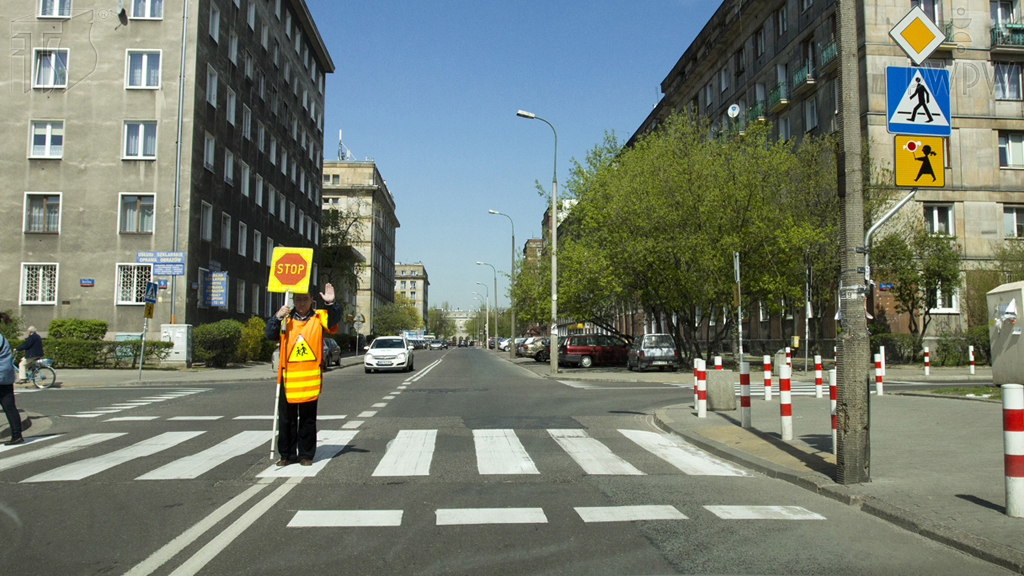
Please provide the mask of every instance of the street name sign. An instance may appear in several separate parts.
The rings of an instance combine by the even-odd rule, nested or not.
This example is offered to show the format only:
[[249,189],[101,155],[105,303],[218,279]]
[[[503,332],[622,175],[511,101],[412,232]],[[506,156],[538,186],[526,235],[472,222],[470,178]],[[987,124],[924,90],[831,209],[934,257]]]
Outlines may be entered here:
[[895,185],[901,187],[944,187],[945,163],[944,138],[936,136],[916,136],[896,135],[894,139],[894,159]]
[[888,132],[896,134],[931,136],[950,136],[950,76],[948,70],[927,68],[899,67],[891,66],[886,68],[886,78],[887,126]]
[[308,292],[312,266],[313,248],[299,248],[275,247],[273,251],[267,292],[285,292],[289,291],[301,293]]
[[919,65],[930,56],[932,52],[940,46],[946,39],[945,34],[924,12],[920,7],[914,7],[907,14],[895,27],[890,30],[890,35],[894,40],[914,63]]

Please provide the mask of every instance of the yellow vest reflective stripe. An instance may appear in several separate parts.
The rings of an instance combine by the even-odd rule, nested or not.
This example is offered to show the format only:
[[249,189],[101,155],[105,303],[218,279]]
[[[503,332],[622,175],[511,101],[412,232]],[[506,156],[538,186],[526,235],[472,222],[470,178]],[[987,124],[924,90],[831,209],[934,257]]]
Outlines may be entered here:
[[[327,324],[327,313],[323,310],[316,310],[308,320],[300,321],[289,317],[284,320],[286,332],[281,338],[281,345],[279,357],[278,383],[284,383],[286,402],[291,403],[301,403],[317,400],[320,391],[322,372],[321,367],[323,348],[323,330],[331,331]],[[312,354],[313,359],[305,361],[291,361],[296,346],[300,340],[299,336]]]

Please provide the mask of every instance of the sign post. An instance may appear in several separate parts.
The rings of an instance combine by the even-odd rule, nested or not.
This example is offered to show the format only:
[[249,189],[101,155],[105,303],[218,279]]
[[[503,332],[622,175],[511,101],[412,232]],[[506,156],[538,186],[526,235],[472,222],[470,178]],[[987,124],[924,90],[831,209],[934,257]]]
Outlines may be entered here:
[[144,315],[144,324],[141,336],[139,363],[139,376],[138,380],[142,381],[142,369],[144,361],[145,343],[145,338],[148,328],[148,320],[153,318],[153,309],[156,301],[157,289],[157,284],[152,282],[147,282],[144,297],[145,304]]

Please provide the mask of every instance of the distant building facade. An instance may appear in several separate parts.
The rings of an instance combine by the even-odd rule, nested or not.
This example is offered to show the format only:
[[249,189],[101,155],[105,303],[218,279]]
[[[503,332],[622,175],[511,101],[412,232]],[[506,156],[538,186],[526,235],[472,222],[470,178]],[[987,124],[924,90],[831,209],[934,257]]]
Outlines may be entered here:
[[415,306],[425,328],[429,309],[428,297],[429,279],[424,265],[420,262],[409,264],[395,263],[395,291],[409,298]]

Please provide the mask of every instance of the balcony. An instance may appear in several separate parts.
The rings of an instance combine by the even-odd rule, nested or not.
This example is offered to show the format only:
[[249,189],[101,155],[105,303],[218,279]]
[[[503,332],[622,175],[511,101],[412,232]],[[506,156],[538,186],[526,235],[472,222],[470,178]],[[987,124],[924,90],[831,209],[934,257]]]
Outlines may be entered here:
[[838,47],[835,41],[833,41],[822,48],[820,56],[821,65],[820,68],[823,74],[831,72],[837,68],[839,63],[838,52]]
[[747,113],[747,118],[748,122],[762,121],[766,119],[766,104],[764,100],[758,101],[748,108]]
[[793,92],[796,94],[802,94],[813,90],[816,85],[812,63],[809,60],[793,74],[792,79]]
[[1024,52],[1024,24],[1005,24],[1002,26],[998,26],[991,28],[991,52]]
[[777,113],[785,110],[789,103],[789,94],[787,86],[785,82],[780,82],[769,94],[768,101],[769,111],[772,113]]
[[[945,37],[942,43],[936,49],[936,51],[944,51],[949,52],[954,50],[958,47],[958,43],[956,39],[957,28],[964,28],[962,20],[960,26],[955,25],[954,20],[943,21],[938,23],[940,28],[944,29],[944,33]],[[966,43],[970,42],[970,36],[965,30],[961,32],[961,39]]]

